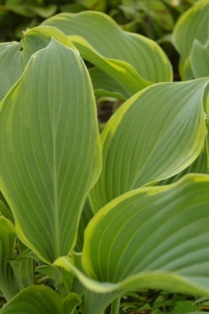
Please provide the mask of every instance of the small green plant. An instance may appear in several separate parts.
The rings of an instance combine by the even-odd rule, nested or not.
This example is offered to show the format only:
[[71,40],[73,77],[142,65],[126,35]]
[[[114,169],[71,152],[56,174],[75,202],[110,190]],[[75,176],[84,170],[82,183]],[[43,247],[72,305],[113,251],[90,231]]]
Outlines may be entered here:
[[[207,88],[209,81],[208,77],[196,78],[182,82],[172,82],[172,67],[164,52],[155,42],[142,36],[125,32],[109,17],[102,13],[86,12],[78,14],[61,14],[51,18],[38,27],[26,31],[24,39],[20,42],[4,43],[0,45],[0,87],[1,101],[0,128],[2,152],[0,158],[1,171],[0,234],[0,288],[7,302],[0,310],[1,314],[75,313],[102,314],[111,304],[111,314],[119,313],[120,297],[129,291],[136,289],[157,289],[202,296],[209,296],[209,233],[208,116],[209,108]],[[125,101],[107,123],[100,136],[96,111],[95,95],[113,97]],[[204,4],[204,14],[209,15],[209,2],[204,0],[194,7],[198,11]],[[198,61],[192,58],[193,48],[188,52],[191,70]],[[178,28],[174,32],[175,43],[178,43]],[[88,71],[83,59],[93,65]],[[198,34],[193,40],[193,47],[199,40]],[[181,22],[177,27],[183,27]]]

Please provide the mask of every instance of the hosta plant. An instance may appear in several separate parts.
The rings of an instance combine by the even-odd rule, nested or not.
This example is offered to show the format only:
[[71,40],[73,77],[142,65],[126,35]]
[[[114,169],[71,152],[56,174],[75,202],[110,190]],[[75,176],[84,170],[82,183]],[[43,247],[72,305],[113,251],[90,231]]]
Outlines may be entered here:
[[[1,150],[0,161],[1,168],[0,237],[0,289],[7,302],[0,310],[1,314],[75,313],[102,314],[111,303],[111,314],[118,313],[120,296],[130,290],[142,288],[162,289],[194,295],[209,295],[209,201],[207,95],[208,78],[200,78],[183,82],[172,82],[172,72],[169,60],[157,44],[139,35],[123,32],[106,14],[86,12],[78,15],[62,14],[50,19],[40,26],[27,31],[21,43],[5,43],[0,45],[1,112],[0,117]],[[104,94],[124,99],[123,104],[107,123],[101,135],[99,135],[96,111],[95,96]],[[83,59],[95,66],[88,69]]]

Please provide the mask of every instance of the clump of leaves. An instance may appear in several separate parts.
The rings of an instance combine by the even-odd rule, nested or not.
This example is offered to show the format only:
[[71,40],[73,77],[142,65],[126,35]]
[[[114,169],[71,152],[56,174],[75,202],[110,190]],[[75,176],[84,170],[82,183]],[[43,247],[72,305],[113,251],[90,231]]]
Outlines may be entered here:
[[[135,289],[163,290],[198,296],[209,296],[209,243],[208,239],[209,229],[208,120],[208,78],[204,77],[182,82],[172,82],[172,67],[167,57],[158,44],[142,36],[125,32],[109,17],[102,13],[84,12],[76,15],[66,13],[50,18],[40,26],[27,31],[22,42],[4,43],[0,45],[1,62],[0,66],[1,98],[0,130],[2,153],[0,157],[1,172],[0,233],[0,288],[7,302],[1,310],[1,314],[71,313],[102,314],[111,303],[111,314],[118,313],[121,296]],[[97,118],[95,95],[117,98],[124,102],[108,121],[100,136]],[[163,307],[163,293],[150,306]],[[209,5],[203,0],[194,9],[204,7],[204,14],[208,14]],[[84,60],[95,66],[87,69]],[[174,39],[180,36],[177,30]]]

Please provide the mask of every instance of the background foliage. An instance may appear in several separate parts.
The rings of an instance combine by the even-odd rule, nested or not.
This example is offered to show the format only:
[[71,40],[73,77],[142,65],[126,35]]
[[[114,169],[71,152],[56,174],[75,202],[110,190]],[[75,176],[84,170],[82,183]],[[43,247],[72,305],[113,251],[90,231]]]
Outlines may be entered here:
[[55,14],[62,12],[66,12],[77,13],[86,10],[94,10],[106,13],[113,18],[127,31],[132,31],[144,34],[148,37],[158,39],[171,32],[179,16],[193,5],[196,0],[122,0],[26,0],[0,0],[0,41],[6,41],[18,39],[23,37],[22,31],[37,25],[45,19]]

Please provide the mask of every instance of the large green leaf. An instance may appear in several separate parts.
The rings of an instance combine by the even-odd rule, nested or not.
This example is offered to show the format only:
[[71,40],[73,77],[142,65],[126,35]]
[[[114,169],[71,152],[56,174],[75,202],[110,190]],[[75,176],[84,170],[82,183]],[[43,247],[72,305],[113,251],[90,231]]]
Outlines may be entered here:
[[195,78],[205,77],[209,77],[209,46],[207,45],[202,45],[199,41],[195,40],[191,51],[190,57],[191,67]]
[[21,44],[17,42],[9,42],[7,43],[1,43],[0,46],[0,101],[1,101],[7,92],[12,86],[20,77],[23,71],[23,65],[21,53]]
[[47,46],[49,43],[52,37],[54,38],[62,44],[72,49],[76,50],[73,44],[68,37],[63,34],[62,32],[55,28],[46,26],[40,26],[27,30],[24,34],[24,38],[20,43],[16,42],[1,43],[0,46],[0,101],[4,97],[7,92],[17,81],[23,73],[24,69],[33,53]]
[[82,61],[74,51],[53,40],[46,48],[33,55],[21,79],[9,92],[2,103],[1,120],[1,135],[2,147],[1,160],[2,190],[14,215],[18,235],[23,242],[37,253],[40,258],[47,262],[51,262],[59,256],[68,254],[75,244],[79,218],[87,193],[96,180],[101,166],[100,146],[97,123],[95,102],[92,88],[88,73]]
[[9,262],[12,267],[14,274],[19,290],[21,290],[32,285],[34,285],[34,275],[35,263],[33,253],[28,249],[27,249],[22,253],[19,252],[19,256],[15,258],[10,260]]
[[15,246],[15,241],[16,235],[14,227],[6,218],[2,217],[0,217],[0,289],[7,300],[11,299],[18,291],[18,287],[14,276],[13,270],[9,262],[9,259],[14,258]]
[[145,81],[129,63],[119,60],[111,59],[102,57],[99,53],[90,46],[86,40],[79,36],[68,36],[75,45],[81,54],[82,57],[88,61],[94,64],[102,70],[115,79],[130,96],[140,90],[152,84],[146,80]]
[[[150,83],[142,79],[132,67],[128,64],[119,60],[112,60],[105,58],[101,56],[82,38],[78,36],[74,36],[68,37],[62,33],[59,29],[49,26],[39,26],[29,30],[25,33],[25,37],[22,42],[23,48],[23,58],[25,66],[33,53],[40,49],[44,48],[50,41],[52,37],[64,45],[75,50],[76,50],[72,42],[72,40],[76,43],[77,47],[81,53],[84,58],[98,66],[109,74],[118,79],[124,88],[128,90],[129,94],[133,94],[143,87],[150,85]],[[119,85],[119,93],[121,89]]]
[[203,149],[197,159],[188,167],[174,176],[167,179],[163,180],[158,183],[159,185],[163,185],[173,183],[177,181],[185,175],[191,173],[196,173],[209,174],[209,161],[208,144],[208,139],[206,138],[205,144]]
[[[124,90],[119,84],[119,88],[115,83],[116,92],[121,93],[121,88],[123,96],[127,95],[126,89],[130,95],[136,92],[140,89],[146,86],[150,85],[150,83],[141,78],[134,69],[130,65],[125,62],[118,60],[111,60],[107,58],[104,58],[97,53],[83,38],[78,36],[74,36],[68,37],[55,27],[47,26],[40,26],[31,29],[26,32],[23,40],[22,41],[23,53],[22,55],[25,67],[33,53],[47,46],[53,36],[57,40],[64,45],[75,50],[76,50],[71,40],[73,40],[80,52],[83,57],[94,64],[98,66],[119,81],[121,85],[125,88],[125,92]],[[114,82],[114,79],[112,79],[106,74],[107,77]],[[102,87],[106,89],[106,84]]]
[[[139,288],[166,289],[172,291],[192,294],[196,293],[209,295],[209,201],[209,175],[188,175],[176,183],[161,187],[146,187],[125,194],[114,200],[108,204],[96,214],[87,227],[85,237],[82,261],[85,272],[89,277],[83,274],[73,265],[68,257],[59,258],[55,263],[74,273],[89,290],[93,291],[94,299],[96,298],[105,304],[105,293],[107,303],[114,299],[116,295],[128,290]],[[87,305],[95,314],[101,312],[95,312],[91,298],[86,300]],[[91,313],[90,309],[84,313]]]
[[123,105],[108,122],[101,136],[103,152],[103,166],[101,174],[98,181],[90,193],[90,198],[94,211],[98,210],[111,200],[124,193],[131,190],[155,181],[163,180],[176,174],[189,166],[199,155],[203,147],[206,135],[205,118],[202,103],[202,96],[207,83],[207,79],[201,79],[193,81],[156,84],[136,94],[125,103]]
[[183,14],[178,21],[174,29],[173,36],[173,43],[175,47],[180,54],[181,58],[180,63],[180,71],[183,79],[188,79],[192,78],[192,74],[190,62],[189,57],[195,38],[202,44],[207,44],[209,37],[209,0],[200,0],[190,9]]
[[[67,35],[74,36],[83,40],[83,45],[87,47],[88,44],[89,53],[95,51],[101,57],[111,59],[121,60],[127,63],[146,81],[155,82],[168,81],[172,80],[172,71],[171,66],[166,56],[160,47],[153,41],[140,35],[126,32],[119,28],[119,26],[108,16],[102,13],[89,11],[76,14],[62,13],[51,18],[45,21],[42,25],[47,25],[59,28],[62,31]],[[89,57],[87,53],[84,56],[82,51],[81,52],[82,57]],[[79,43],[78,39],[73,43],[77,46]]]
[[23,40],[21,41],[22,47],[22,55],[24,66],[25,67],[31,57],[31,55],[41,49],[45,48],[50,42],[52,37],[65,46],[74,50],[77,51],[77,50],[69,38],[56,28],[47,26],[39,26],[28,30],[25,32]]
[[23,290],[6,304],[0,311],[1,314],[41,314],[64,314],[63,309],[62,301],[58,294],[50,288],[43,286],[32,286]]

